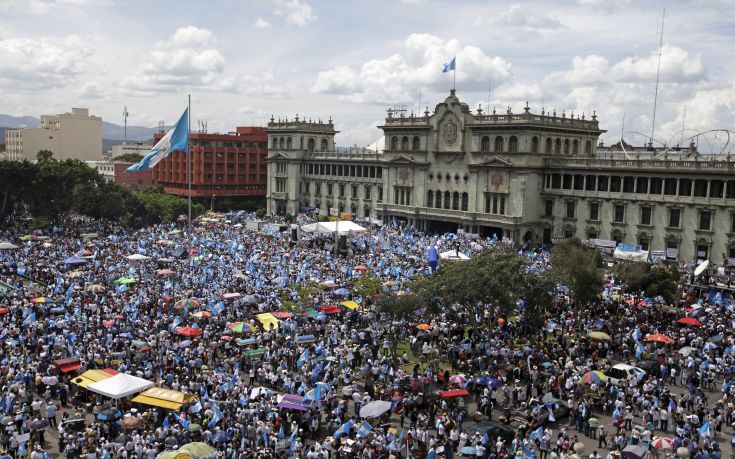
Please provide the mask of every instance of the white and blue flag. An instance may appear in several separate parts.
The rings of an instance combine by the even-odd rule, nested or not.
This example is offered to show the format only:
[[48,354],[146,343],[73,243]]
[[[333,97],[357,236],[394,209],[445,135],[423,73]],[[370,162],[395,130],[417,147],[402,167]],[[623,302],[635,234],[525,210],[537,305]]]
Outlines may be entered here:
[[445,73],[449,72],[451,70],[456,70],[456,56],[452,58],[450,62],[444,64],[442,72]]
[[163,159],[168,156],[174,151],[181,151],[188,155],[189,149],[189,112],[187,108],[172,129],[167,132],[164,137],[159,140],[150,152],[146,154],[140,162],[131,166],[126,170],[129,172],[136,172],[150,169]]

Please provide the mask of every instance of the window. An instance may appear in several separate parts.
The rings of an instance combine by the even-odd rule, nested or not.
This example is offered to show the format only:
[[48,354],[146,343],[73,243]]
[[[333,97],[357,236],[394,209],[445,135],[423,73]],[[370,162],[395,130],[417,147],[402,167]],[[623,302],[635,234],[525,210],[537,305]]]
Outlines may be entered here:
[[649,237],[648,235],[644,233],[639,236],[639,240],[638,242],[641,248],[641,250],[648,251],[649,249]]
[[731,233],[735,233],[735,213],[731,213],[731,226],[730,231]]
[[[282,179],[277,179],[276,184],[276,191],[280,193],[282,193],[286,191],[286,181]],[[219,180],[223,179],[221,178],[223,177],[218,175],[218,180]]]
[[441,203],[442,197],[442,193],[441,191],[437,191],[435,197],[435,203],[434,207],[440,209],[442,206],[442,201]]
[[316,183],[315,186],[315,195],[317,196],[321,196],[321,183]]
[[700,259],[704,260],[708,259],[709,246],[710,245],[702,241],[700,241],[697,245],[697,258]]
[[597,185],[597,190],[600,191],[608,191],[608,187],[609,177],[607,176],[598,176]]
[[459,200],[460,196],[458,192],[454,192],[452,196],[452,209],[455,210],[459,210],[459,206],[460,206]]
[[509,140],[509,152],[512,153],[516,153],[518,150],[518,138],[515,136],[511,136]]
[[[383,189],[384,188],[380,187],[378,189],[378,202],[382,202],[383,200]],[[378,169],[381,170],[383,169]]]
[[613,192],[620,192],[621,190],[621,177],[617,176],[611,176],[610,179],[610,191]]
[[391,139],[390,148],[395,151],[396,150],[398,149],[398,138],[395,136],[394,135]]
[[651,178],[650,183],[649,194],[654,195],[661,195],[662,191],[662,179],[660,178]]
[[572,176],[569,174],[564,174],[562,181],[562,188],[568,190],[572,188]]
[[556,139],[555,144],[555,153],[556,155],[560,155],[561,153],[561,147],[562,143],[560,139]]
[[635,192],[639,194],[647,194],[648,192],[648,178],[643,177],[639,177],[637,178],[636,179],[636,190]]
[[587,140],[585,144],[585,154],[586,156],[590,156],[592,153],[592,145],[591,141]]
[[418,136],[415,136],[413,139],[412,144],[413,142],[412,149],[415,150],[420,150],[420,140]]
[[676,195],[677,185],[677,179],[670,178],[666,178],[664,182],[664,195],[667,195],[672,196]]
[[351,198],[357,198],[358,196],[358,189],[357,185],[352,185],[351,188]]
[[427,193],[427,207],[432,207],[434,203],[434,194],[432,190],[429,190]]
[[321,151],[326,152],[328,148],[328,142],[326,139],[322,139],[321,142]]
[[364,188],[364,199],[367,200],[371,200],[371,186],[367,185],[365,185]]
[[487,193],[485,203],[485,213],[499,215],[505,215],[506,199],[506,195],[497,193]]
[[468,209],[468,193],[464,192],[466,193],[462,193],[462,197],[461,210],[463,211],[467,211]]
[[669,209],[669,222],[668,227],[673,228],[678,228],[680,227],[680,223],[681,209],[676,208],[673,208]]
[[574,237],[576,232],[574,227],[570,226],[566,226],[564,230],[564,237],[565,239],[569,239]]
[[692,180],[690,179],[680,179],[679,182],[679,188],[678,195],[680,196],[684,196],[688,197],[691,196],[692,192]]
[[405,151],[409,150],[409,140],[407,136],[405,136],[402,138],[401,145],[401,150]]
[[584,176],[582,175],[576,175],[574,176],[574,180],[573,189],[576,190],[582,190],[584,185]]
[[484,152],[489,152],[490,150],[490,138],[487,136],[483,136],[481,139],[481,151]]
[[594,221],[599,221],[599,203],[597,202],[591,202],[589,205],[589,220]]
[[534,153],[538,153],[539,151],[539,138],[534,136],[532,139],[531,146],[531,152]]
[[553,189],[557,189],[561,188],[561,175],[559,174],[552,174],[551,181],[551,188]]
[[724,182],[721,180],[711,180],[710,183],[709,197],[714,198],[723,198],[724,194]]
[[699,230],[712,230],[713,211],[707,210],[701,210],[699,216]]
[[706,197],[707,195],[707,180],[701,179],[697,179],[694,183],[694,196],[697,197]]
[[588,191],[595,191],[596,187],[596,176],[592,175],[587,175],[585,179],[585,190]]
[[345,185],[343,184],[339,184],[339,197],[344,197],[345,195]]
[[615,206],[614,204],[614,209],[613,222],[616,223],[624,223],[625,215],[625,206],[621,204],[616,204]]
[[575,155],[575,157],[578,153],[579,148],[579,144],[578,140],[575,139],[572,143],[572,155]]
[[552,155],[552,145],[553,143],[551,138],[547,138],[546,140],[545,153],[550,155],[551,153]]
[[290,150],[291,148],[292,150],[292,138],[290,137],[288,137],[286,143],[286,148]]
[[553,200],[547,199],[544,203],[544,216],[549,217],[553,216],[553,212],[554,202]]
[[633,193],[634,191],[634,178],[632,177],[624,177],[623,180],[623,192],[626,193]]
[[315,140],[314,138],[310,138],[307,143],[308,147],[307,148],[309,152],[313,152],[315,149]]
[[576,201],[567,201],[566,204],[566,217],[569,218],[575,218],[576,205]]
[[450,209],[451,203],[451,196],[449,191],[445,191],[444,196],[444,209]]
[[614,240],[617,244],[621,243],[623,238],[621,233],[620,230],[614,230],[611,235],[612,240]]
[[329,183],[328,185],[327,183],[327,196],[333,196],[333,184]]
[[497,136],[495,139],[495,146],[494,151],[497,152],[502,152],[504,147],[504,141],[502,136]]
[[666,248],[668,249],[672,249],[677,250],[678,248],[678,240],[677,240],[673,237],[669,237],[667,240],[666,244]]
[[597,239],[599,234],[598,230],[595,228],[592,227],[588,229],[588,239]]
[[569,139],[565,139],[564,142],[564,154],[567,155],[570,153],[570,144]]
[[641,224],[644,225],[651,225],[652,217],[652,210],[653,210],[651,206],[644,206],[642,207],[641,208]]

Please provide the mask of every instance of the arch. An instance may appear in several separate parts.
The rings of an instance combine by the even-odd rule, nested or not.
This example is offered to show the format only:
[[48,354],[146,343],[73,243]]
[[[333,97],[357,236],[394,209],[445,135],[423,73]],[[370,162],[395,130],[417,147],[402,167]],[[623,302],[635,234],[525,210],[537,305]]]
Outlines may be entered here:
[[290,137],[289,136],[286,140],[286,149],[290,150],[291,148],[292,150],[292,138]]
[[307,144],[307,148],[309,152],[313,152],[315,149],[315,139],[313,138],[309,138]]
[[590,140],[587,140],[585,143],[585,155],[590,156],[591,156],[592,152],[592,144]]
[[567,239],[575,237],[576,232],[576,228],[572,225],[565,225],[564,228],[564,239]]
[[434,194],[432,190],[428,190],[427,195],[427,207],[432,207],[434,203]]
[[408,151],[409,149],[409,138],[406,136],[405,135],[402,139],[401,144],[401,150],[404,151]]
[[440,191],[436,191],[435,196],[435,203],[434,207],[439,209],[442,208],[442,192]]
[[599,236],[599,229],[596,227],[592,226],[587,228],[587,235],[588,239],[597,239]]
[[462,195],[461,210],[464,211],[468,211],[468,194],[467,192],[463,192]]
[[546,141],[545,153],[550,155],[551,153],[552,155],[553,143],[553,142],[551,138],[547,138]]
[[560,139],[557,138],[555,142],[555,149],[554,153],[557,155],[560,155],[561,153],[561,147],[562,143]]
[[531,146],[531,152],[534,153],[539,153],[539,141],[538,137],[534,136],[532,139]]
[[575,157],[578,153],[579,148],[579,144],[578,140],[575,139],[572,143],[572,155],[575,155]]
[[420,139],[418,136],[414,136],[413,138],[412,145],[412,150],[420,150]]
[[449,191],[445,191],[444,194],[444,209],[450,209],[451,203],[451,195]]
[[514,153],[518,152],[518,138],[515,136],[511,136],[509,140],[509,151],[510,153]]
[[272,148],[277,149],[278,147],[278,139],[277,137],[273,137],[272,140]]
[[621,243],[623,240],[623,236],[622,232],[618,229],[616,229],[612,231],[611,235],[611,239],[617,242],[617,243]]
[[494,141],[494,151],[497,152],[502,152],[504,147],[504,140],[502,136],[497,136]]
[[460,196],[459,192],[454,191],[452,198],[452,209],[455,210],[459,210],[460,204],[459,199],[460,201]]
[[526,242],[533,241],[533,231],[529,230],[527,231],[526,231],[523,237],[523,241]]
[[565,139],[564,142],[564,154],[567,155],[570,153],[570,143],[569,139]]
[[328,142],[326,139],[322,139],[321,142],[321,151],[327,151],[328,147]]
[[394,135],[391,139],[390,144],[390,149],[395,151],[396,150],[398,149],[398,138],[395,136]]
[[639,235],[638,239],[638,243],[641,247],[642,250],[649,250],[649,247],[651,238],[648,233],[642,231]]
[[489,152],[490,150],[490,138],[487,136],[483,136],[480,143],[481,143],[480,148],[482,152]]
[[280,149],[284,149],[285,145],[285,141],[284,137],[281,137],[279,141],[279,147]]

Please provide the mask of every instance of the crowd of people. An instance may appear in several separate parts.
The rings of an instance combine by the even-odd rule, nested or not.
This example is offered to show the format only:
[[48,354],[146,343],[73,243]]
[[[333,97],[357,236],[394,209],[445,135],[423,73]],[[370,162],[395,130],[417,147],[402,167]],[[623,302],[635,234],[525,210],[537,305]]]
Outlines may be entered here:
[[[407,317],[397,317],[378,308],[375,295],[361,295],[356,281],[369,275],[387,292],[402,294],[411,278],[432,275],[431,252],[455,250],[469,257],[508,241],[465,235],[432,236],[398,225],[374,226],[349,240],[349,256],[335,255],[332,238],[294,241],[291,234],[266,225],[251,230],[255,216],[242,212],[205,218],[189,240],[186,228],[171,224],[133,230],[98,221],[77,218],[62,226],[33,232],[20,220],[0,228],[0,240],[19,245],[0,251],[0,418],[0,457],[154,458],[199,442],[211,446],[212,457],[377,458],[398,457],[565,458],[684,454],[697,459],[717,459],[731,449],[733,414],[734,315],[732,297],[722,288],[702,294],[682,288],[675,304],[664,305],[660,299],[621,294],[610,273],[598,304],[574,305],[563,287],[543,312],[542,326],[531,330],[521,302],[511,318],[495,304],[446,304],[435,315],[424,308]],[[93,369],[136,376],[161,387],[196,396],[174,410],[133,401],[133,396],[112,399],[79,384],[78,375]],[[540,248],[516,247],[538,269],[548,268],[548,253]],[[67,372],[54,361],[77,358],[80,367]]]

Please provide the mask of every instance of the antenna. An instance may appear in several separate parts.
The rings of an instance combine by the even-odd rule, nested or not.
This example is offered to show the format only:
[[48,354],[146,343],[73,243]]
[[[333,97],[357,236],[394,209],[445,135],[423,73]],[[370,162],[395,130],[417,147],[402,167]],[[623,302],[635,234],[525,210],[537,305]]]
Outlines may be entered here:
[[126,145],[127,141],[127,122],[129,114],[128,109],[127,111],[127,106],[124,106],[123,114],[124,122],[124,136],[123,145]]
[[652,146],[655,130],[655,125],[657,104],[658,86],[659,88],[660,69],[662,52],[663,36],[665,16],[665,7],[663,10],[661,27],[660,34],[660,38],[658,58],[657,71],[655,90],[654,101],[654,106],[651,132],[650,143]]

